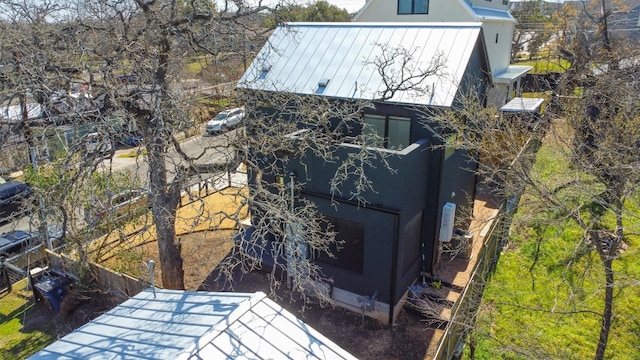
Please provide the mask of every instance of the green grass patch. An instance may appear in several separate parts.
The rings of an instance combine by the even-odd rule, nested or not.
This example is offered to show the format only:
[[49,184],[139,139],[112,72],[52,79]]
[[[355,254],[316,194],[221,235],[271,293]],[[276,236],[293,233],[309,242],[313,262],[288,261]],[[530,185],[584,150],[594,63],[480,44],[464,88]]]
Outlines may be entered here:
[[[600,259],[594,249],[583,241],[584,231],[568,214],[541,203],[529,187],[520,202],[508,248],[501,256],[495,272],[487,285],[477,319],[477,329],[472,335],[476,344],[475,359],[530,359],[534,358],[565,359],[593,358],[598,341],[604,293],[604,273]],[[623,223],[627,224],[625,246],[614,264],[616,284],[614,306],[614,320],[605,357],[620,359],[640,359],[640,317],[637,312],[640,302],[640,286],[637,281],[640,277],[640,236],[640,225],[637,220],[640,215],[640,194],[627,199]],[[549,189],[558,189],[555,199],[576,205],[589,204],[589,199],[604,189],[590,175],[574,169],[569,158],[570,131],[562,127],[551,130],[564,136],[564,141],[548,136],[536,156],[536,162],[530,174],[531,180],[544,184]],[[611,212],[604,211],[598,221],[606,228],[615,229],[615,219]],[[586,210],[587,206],[581,206],[582,221],[590,222],[592,216]],[[564,189],[563,184],[573,184]]]
[[539,59],[535,59],[531,60],[520,61],[515,64],[520,65],[527,65],[532,67],[531,73],[536,74],[544,74],[554,72],[559,72],[563,73],[569,68],[571,64],[567,60],[556,58],[543,58]]
[[199,103],[204,106],[218,108],[226,108],[234,106],[232,102],[227,98],[222,98],[218,99],[212,98],[201,98],[203,99],[199,99]]
[[[0,347],[0,359],[23,359],[38,351],[55,340],[51,334],[46,332],[41,329],[25,329],[25,322],[29,319],[35,306],[33,301],[32,292],[26,289],[27,280],[23,280],[14,285],[13,291],[0,297],[0,339],[2,339]],[[49,323],[49,330],[53,329],[54,323]]]
[[185,71],[191,74],[197,74],[212,61],[212,56],[198,56],[196,57],[192,57],[187,59],[184,68]]
[[137,150],[139,149],[134,149],[132,150],[122,154],[118,155],[118,158],[137,158],[137,157],[145,155],[147,152],[147,150],[145,149]]

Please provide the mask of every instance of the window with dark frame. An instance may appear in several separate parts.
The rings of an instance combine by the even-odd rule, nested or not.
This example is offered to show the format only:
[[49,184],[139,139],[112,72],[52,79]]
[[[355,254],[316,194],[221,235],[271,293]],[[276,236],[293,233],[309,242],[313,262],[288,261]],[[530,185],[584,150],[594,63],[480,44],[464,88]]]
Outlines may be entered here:
[[399,150],[404,148],[410,144],[410,139],[411,119],[403,117],[384,115],[364,114],[364,133],[368,141],[370,141],[369,145],[375,147]]
[[328,264],[360,274],[364,273],[364,224],[357,222],[335,217],[326,216],[328,222],[333,225],[333,230],[336,234],[337,243],[331,244],[330,250],[334,256],[333,258],[324,253],[318,253],[315,257],[316,261]]
[[429,0],[398,0],[398,14],[428,14]]

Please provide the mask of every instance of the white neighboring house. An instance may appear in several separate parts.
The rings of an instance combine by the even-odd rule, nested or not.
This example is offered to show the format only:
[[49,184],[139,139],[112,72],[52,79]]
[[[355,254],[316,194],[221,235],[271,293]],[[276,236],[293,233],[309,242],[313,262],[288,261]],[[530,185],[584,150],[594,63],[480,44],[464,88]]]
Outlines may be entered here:
[[503,0],[368,0],[364,7],[354,16],[353,21],[358,22],[482,22],[483,35],[489,59],[489,63],[495,88],[489,94],[491,102],[499,106],[503,105],[519,93],[520,85],[520,80],[532,67],[511,65],[511,48],[514,29],[516,21],[509,12],[509,0]]

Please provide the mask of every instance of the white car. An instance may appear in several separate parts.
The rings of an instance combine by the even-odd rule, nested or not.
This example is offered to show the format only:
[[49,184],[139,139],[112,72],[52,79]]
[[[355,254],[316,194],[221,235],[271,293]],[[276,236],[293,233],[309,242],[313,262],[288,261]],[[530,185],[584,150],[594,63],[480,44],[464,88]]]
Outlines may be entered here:
[[98,133],[94,132],[95,133],[90,133],[86,135],[85,140],[85,149],[88,154],[98,153],[99,154],[106,154],[111,152],[112,148],[111,142],[109,138]]
[[151,206],[149,199],[149,193],[147,189],[130,189],[114,195],[110,197],[107,202],[94,201],[91,208],[85,210],[85,221],[90,224],[96,224],[104,219],[114,222],[130,219],[140,216],[149,210]]
[[235,126],[241,122],[245,115],[244,107],[239,107],[226,110],[221,112],[208,122],[206,126],[206,132],[210,135],[221,132],[225,131]]

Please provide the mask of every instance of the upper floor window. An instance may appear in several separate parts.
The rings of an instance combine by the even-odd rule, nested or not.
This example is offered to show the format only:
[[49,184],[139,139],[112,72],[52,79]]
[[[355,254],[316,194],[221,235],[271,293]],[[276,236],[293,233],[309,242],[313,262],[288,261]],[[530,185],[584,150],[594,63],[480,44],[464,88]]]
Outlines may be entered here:
[[398,14],[428,14],[429,0],[398,0]]
[[390,149],[394,149],[398,150],[402,149],[410,144],[410,131],[411,119],[402,117],[364,114],[365,131],[365,135],[369,137],[371,146]]

